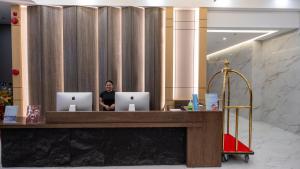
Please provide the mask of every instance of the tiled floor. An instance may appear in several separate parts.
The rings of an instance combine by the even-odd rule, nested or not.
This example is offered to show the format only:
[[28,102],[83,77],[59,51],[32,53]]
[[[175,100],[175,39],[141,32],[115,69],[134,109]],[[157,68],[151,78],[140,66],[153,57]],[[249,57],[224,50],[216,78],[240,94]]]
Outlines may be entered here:
[[[256,154],[250,157],[249,163],[245,163],[242,157],[237,156],[232,158],[228,161],[222,164],[222,169],[300,169],[300,136],[283,130],[261,122],[253,122],[253,148]],[[112,167],[79,167],[75,169],[87,169],[91,168],[110,169],[186,169],[187,167],[183,165],[178,165],[174,166],[140,166]],[[239,133],[242,140],[245,140],[248,132],[247,124],[247,120],[243,118],[240,118],[240,124]],[[56,167],[65,169],[70,168]],[[48,169],[47,167],[42,169]]]

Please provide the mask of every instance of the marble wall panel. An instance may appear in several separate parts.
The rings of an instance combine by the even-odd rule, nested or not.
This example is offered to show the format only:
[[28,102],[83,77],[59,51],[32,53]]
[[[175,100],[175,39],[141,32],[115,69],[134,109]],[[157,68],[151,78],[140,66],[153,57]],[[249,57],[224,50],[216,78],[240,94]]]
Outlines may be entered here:
[[262,44],[262,58],[259,63],[254,64],[253,68],[263,72],[263,76],[259,79],[261,81],[257,84],[256,88],[261,91],[261,106],[260,110],[262,114],[261,119],[262,120],[284,129],[300,134],[300,108],[299,104],[300,94],[300,45],[300,34],[299,30],[264,41]]
[[[300,45],[300,31],[296,30],[264,41],[256,41],[237,47],[233,48],[215,56],[208,58],[208,78],[223,67],[222,62],[225,57],[229,59],[232,68],[238,70],[246,76],[252,84],[253,92],[253,114],[254,120],[260,120],[300,135],[300,108],[299,104],[300,94]],[[237,98],[237,103],[243,103],[247,102],[247,98],[244,97],[245,89],[234,78],[232,85],[232,97]],[[222,87],[221,83],[218,84],[212,87],[212,91],[219,92]],[[220,81],[220,76],[216,79]]]
[[[252,76],[251,78],[252,73],[251,64],[253,53],[253,47],[252,43],[248,43],[238,47],[230,49],[223,53],[218,54],[208,58],[207,71],[207,84],[210,78],[217,72],[221,70],[224,66],[224,59],[228,59],[230,63],[230,67],[235,70],[241,73],[252,83]],[[237,75],[232,73],[230,76],[230,97],[231,105],[249,105],[249,94],[245,82]],[[221,100],[222,85],[223,81],[223,75],[222,73],[215,77],[211,87],[210,92],[217,93]],[[241,115],[247,117],[248,117],[248,110],[242,110]]]

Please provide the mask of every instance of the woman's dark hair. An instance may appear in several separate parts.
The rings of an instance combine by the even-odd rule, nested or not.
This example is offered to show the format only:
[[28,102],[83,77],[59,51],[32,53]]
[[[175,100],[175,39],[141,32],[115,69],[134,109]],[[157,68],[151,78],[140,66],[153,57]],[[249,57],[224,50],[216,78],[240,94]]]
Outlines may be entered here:
[[108,80],[104,83],[107,84],[109,81],[113,86],[113,81],[112,80]]

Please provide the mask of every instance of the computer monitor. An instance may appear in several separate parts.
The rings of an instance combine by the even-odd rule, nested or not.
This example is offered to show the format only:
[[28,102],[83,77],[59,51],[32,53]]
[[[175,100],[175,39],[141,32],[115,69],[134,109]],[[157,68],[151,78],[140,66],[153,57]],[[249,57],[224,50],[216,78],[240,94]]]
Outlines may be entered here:
[[92,92],[57,92],[56,99],[56,111],[69,111],[70,105],[76,105],[76,111],[92,111]]
[[116,92],[115,95],[115,111],[127,111],[129,110],[129,106],[130,104],[134,104],[135,106],[135,111],[149,111],[149,106],[150,102],[149,97],[149,92]]

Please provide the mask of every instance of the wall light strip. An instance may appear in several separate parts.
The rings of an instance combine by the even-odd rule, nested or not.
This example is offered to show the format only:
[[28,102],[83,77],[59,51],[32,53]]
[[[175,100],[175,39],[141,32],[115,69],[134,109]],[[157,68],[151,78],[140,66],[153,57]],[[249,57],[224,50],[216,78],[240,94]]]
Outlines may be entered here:
[[[250,31],[257,31],[253,33],[265,33],[265,34],[258,36],[248,40],[242,42],[235,45],[229,47],[207,55],[207,60],[218,55],[222,53],[224,53],[228,51],[233,49],[234,48],[241,46],[247,43],[249,43],[253,41],[269,35],[274,33],[278,31],[276,30],[270,30],[267,32],[261,32],[263,31],[267,31],[265,30],[249,30]],[[243,32],[247,33],[251,33],[252,32],[244,32],[247,31],[248,30],[238,30],[239,31],[243,31]],[[234,30],[224,30],[226,31],[230,31],[234,32]],[[207,32],[208,32],[212,30],[208,30]],[[240,32],[236,32],[234,33],[238,33]],[[220,29],[219,31],[221,31]]]

